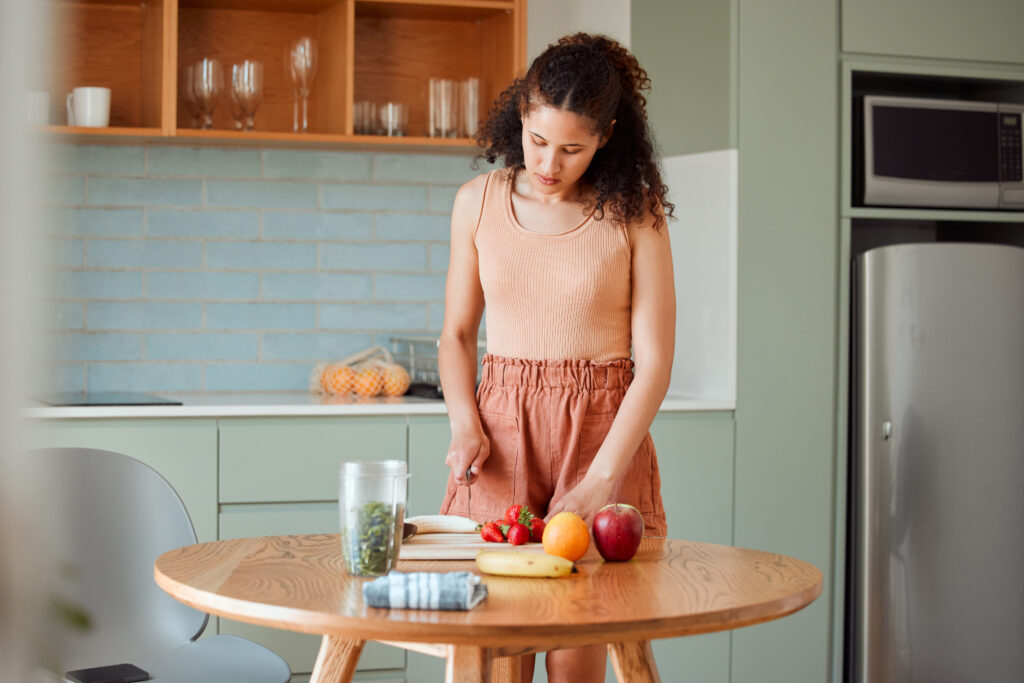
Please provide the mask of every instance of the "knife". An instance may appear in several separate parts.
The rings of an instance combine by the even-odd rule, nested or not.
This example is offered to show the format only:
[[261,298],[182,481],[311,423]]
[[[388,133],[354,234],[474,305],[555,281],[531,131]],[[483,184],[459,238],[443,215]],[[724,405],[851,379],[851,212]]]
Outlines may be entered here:
[[471,476],[471,466],[467,468],[465,475],[467,482],[467,516],[472,520],[471,505],[471,487],[472,483]]

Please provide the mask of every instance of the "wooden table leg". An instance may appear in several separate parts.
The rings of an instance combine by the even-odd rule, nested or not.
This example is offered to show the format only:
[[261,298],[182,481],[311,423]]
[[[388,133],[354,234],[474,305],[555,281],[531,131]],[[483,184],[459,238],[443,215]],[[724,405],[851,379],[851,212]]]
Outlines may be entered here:
[[609,643],[608,649],[617,678],[620,683],[660,683],[661,679],[658,673],[649,641],[633,641],[635,642]]
[[446,667],[445,683],[491,683],[492,665],[493,659],[489,648],[453,645],[448,652]]
[[509,656],[507,657],[497,657],[493,658],[491,679],[492,683],[520,683],[521,677],[521,656]]
[[324,635],[318,655],[309,683],[350,683],[365,641]]

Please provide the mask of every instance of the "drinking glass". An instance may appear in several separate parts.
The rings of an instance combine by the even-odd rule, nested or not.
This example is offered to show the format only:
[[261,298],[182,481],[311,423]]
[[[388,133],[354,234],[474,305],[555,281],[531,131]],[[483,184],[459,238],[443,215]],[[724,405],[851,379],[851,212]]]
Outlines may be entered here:
[[263,67],[260,62],[253,60],[245,60],[232,66],[231,92],[232,98],[236,103],[244,121],[243,130],[254,131],[254,115],[260,103],[263,85]]
[[193,77],[193,93],[202,118],[202,129],[208,130],[212,128],[212,115],[223,89],[223,70],[219,61],[212,58],[205,58],[194,64]]
[[193,128],[199,128],[200,124],[200,111],[195,96],[194,87],[196,64],[190,64],[184,68],[182,75],[182,99],[185,105],[186,110],[191,119]]
[[352,576],[377,576],[387,574],[394,566],[400,549],[407,495],[409,474],[404,460],[386,460],[382,461],[346,461],[341,464],[339,486],[339,507],[342,555],[346,571]]
[[476,133],[479,126],[479,99],[480,83],[478,78],[469,78],[459,82],[459,137],[473,137]]
[[[312,85],[316,75],[318,42],[310,37],[300,37],[287,46],[285,52],[285,72],[293,88],[294,99],[293,118],[293,130],[297,132],[308,132],[308,99]],[[300,100],[301,102],[301,119],[300,116]]]
[[457,82],[449,79],[429,79],[429,136],[434,137],[456,137],[458,132],[457,127]]
[[408,113],[406,104],[398,102],[386,102],[381,107],[379,112],[380,116],[380,134],[390,136],[406,136],[407,120]]
[[360,101],[355,103],[353,120],[354,128],[354,133],[358,135],[372,135],[377,133],[377,105],[369,101]]

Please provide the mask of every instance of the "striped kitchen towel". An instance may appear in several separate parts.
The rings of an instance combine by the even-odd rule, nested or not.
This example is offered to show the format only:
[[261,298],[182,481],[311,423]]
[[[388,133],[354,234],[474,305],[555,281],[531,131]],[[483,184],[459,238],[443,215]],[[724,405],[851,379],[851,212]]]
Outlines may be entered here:
[[470,572],[427,572],[407,573],[392,571],[387,575],[362,585],[364,601],[372,607],[406,609],[469,610],[479,604],[487,595],[487,588],[480,577]]

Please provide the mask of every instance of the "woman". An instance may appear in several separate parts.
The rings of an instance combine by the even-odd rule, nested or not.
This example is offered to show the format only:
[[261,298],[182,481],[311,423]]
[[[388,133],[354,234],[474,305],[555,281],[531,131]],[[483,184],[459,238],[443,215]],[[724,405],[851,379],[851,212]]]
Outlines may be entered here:
[[[454,201],[443,329],[439,349],[441,380],[453,432],[446,462],[451,470],[441,513],[468,516],[467,473],[472,483],[472,517],[480,522],[501,518],[509,504],[523,504],[546,519],[564,510],[574,511],[590,524],[597,511],[608,502],[628,502],[642,511],[647,535],[666,535],[657,462],[648,431],[669,385],[674,344],[675,300],[666,216],[672,213],[654,156],[642,92],[649,87],[648,77],[628,50],[608,37],[576,34],[551,45],[497,101],[477,138],[489,162],[502,158],[505,167],[473,179],[460,188]],[[549,681],[604,681],[604,646],[552,651],[546,656]],[[486,305],[488,350],[483,360],[483,380],[477,391],[477,336]],[[523,681],[532,680],[533,656],[523,659]]]

